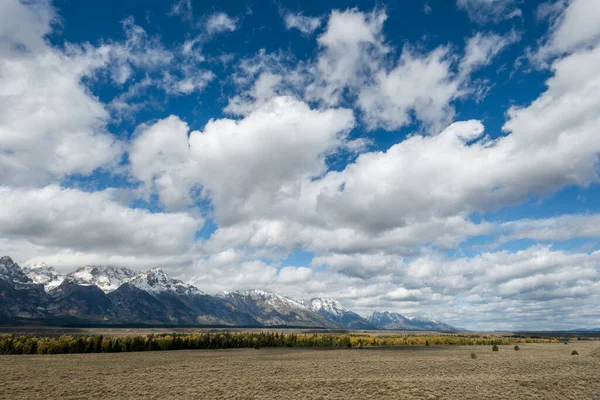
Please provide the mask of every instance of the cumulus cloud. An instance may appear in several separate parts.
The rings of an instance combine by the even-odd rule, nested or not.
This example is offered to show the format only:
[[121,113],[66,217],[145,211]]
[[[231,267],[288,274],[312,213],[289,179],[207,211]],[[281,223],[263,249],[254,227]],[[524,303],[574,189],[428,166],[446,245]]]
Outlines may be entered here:
[[[161,201],[165,202],[165,196],[177,196],[172,192],[182,193],[180,198],[185,198],[190,188],[196,184],[202,185],[203,193],[215,204],[215,214],[219,223],[225,225],[240,218],[255,217],[262,212],[267,212],[274,205],[302,189],[297,183],[322,175],[326,171],[325,156],[346,145],[346,135],[354,125],[353,112],[343,109],[314,110],[304,103],[289,97],[277,97],[239,121],[228,119],[211,120],[202,131],[194,131],[189,134],[189,144],[187,126],[173,117],[149,129],[144,129],[136,139],[132,151],[132,169],[138,178],[150,185],[157,176]],[[170,143],[163,153],[162,143]],[[182,173],[180,167],[187,171],[189,179]],[[156,152],[161,152],[160,158],[155,160]],[[179,185],[182,180],[187,181],[187,185]],[[149,158],[141,153],[149,153]]]
[[[12,0],[2,4],[0,55],[0,183],[13,185],[40,184],[50,180],[59,180],[71,174],[88,175],[100,168],[111,172],[121,161],[125,144],[107,131],[112,118],[140,108],[131,102],[150,87],[162,88],[167,94],[186,94],[202,90],[214,76],[211,72],[190,64],[179,55],[166,49],[157,37],[149,37],[144,29],[134,23],[133,18],[127,18],[122,22],[126,38],[124,42],[106,41],[97,46],[67,44],[64,49],[53,47],[44,37],[53,30],[54,10],[45,2],[28,5]],[[126,94],[120,95],[108,107],[92,94],[82,81],[95,79],[102,70],[107,70],[116,84],[130,84]],[[29,21],[30,30],[10,27],[18,20]],[[143,71],[145,77],[138,82],[136,75]],[[177,58],[178,62],[174,69],[169,68]]]
[[450,70],[450,60],[447,48],[439,48],[432,52],[423,56],[413,53],[408,48],[404,50],[397,66],[388,72],[381,70],[376,73],[374,85],[366,86],[360,90],[357,102],[364,114],[365,122],[370,129],[381,127],[387,130],[394,130],[411,123],[413,112],[416,119],[423,122],[434,131],[450,122],[454,115],[454,110],[450,103],[453,99],[461,96],[460,81],[456,80]]
[[[53,184],[39,189],[16,189],[0,188],[0,236],[7,237],[36,246],[43,246],[52,249],[61,249],[62,261],[71,264],[86,259],[99,259],[103,257],[113,260],[119,259],[130,265],[137,255],[144,255],[146,261],[153,256],[158,260],[169,257],[176,257],[189,251],[193,242],[195,232],[202,227],[202,218],[184,213],[152,213],[146,210],[129,208],[120,202],[118,191],[108,190],[97,192],[85,192],[75,189],[65,189]],[[15,254],[15,259],[32,256],[27,254]],[[74,258],[68,260],[70,254]]]
[[148,198],[152,192],[156,192],[165,206],[169,208],[182,208],[190,204],[192,199],[189,198],[190,182],[188,175],[189,163],[188,125],[174,115],[150,125],[144,124],[139,127],[130,148],[129,155],[132,175],[146,184],[144,197]]
[[364,121],[370,129],[380,128],[394,130],[412,123],[414,118],[425,126],[427,132],[437,133],[452,121],[455,113],[452,101],[465,95],[471,90],[468,86],[470,74],[477,69],[487,65],[506,47],[517,40],[517,35],[513,32],[507,35],[487,34],[477,33],[467,40],[464,56],[455,70],[455,56],[447,46],[439,47],[426,54],[420,54],[406,45],[396,66],[388,70],[382,67],[375,72],[371,84],[363,84],[359,90],[357,104],[364,113]]
[[379,69],[380,60],[389,50],[383,41],[382,28],[387,16],[384,11],[374,11],[370,13],[364,13],[354,9],[342,11],[333,10],[329,18],[326,31],[317,38],[321,50],[315,67],[318,73],[316,81],[307,88],[308,98],[318,99],[329,105],[339,103],[342,97],[343,91],[346,87],[355,88],[364,83],[365,76]]
[[[106,130],[109,114],[104,105],[94,97],[80,81],[103,65],[102,61],[85,49],[71,48],[68,55],[51,47],[44,38],[51,30],[51,23],[54,17],[53,9],[41,3],[32,9],[15,0],[2,3],[0,11],[0,110],[0,184],[16,185],[41,183],[49,179],[59,179],[70,174],[89,174],[96,169],[102,167],[109,169],[121,160],[122,144]],[[30,29],[25,30],[22,23],[17,21],[28,21]]]
[[597,45],[600,41],[600,28],[596,18],[600,11],[600,4],[594,0],[575,0],[567,2],[561,0],[553,3],[546,4],[545,7],[540,6],[538,15],[543,18],[552,17],[550,24],[550,28],[545,42],[536,52],[533,57],[536,61],[541,62],[555,56],[560,56],[578,50],[584,50]]
[[[471,329],[523,329],[531,326],[531,321],[535,320],[538,329],[587,325],[586,315],[593,314],[591,305],[598,297],[597,289],[600,283],[599,252],[588,254],[574,254],[536,246],[513,253],[506,251],[481,254],[472,258],[448,259],[438,255],[423,256],[407,262],[392,255],[381,254],[335,255],[323,256],[316,259],[314,263],[325,263],[337,271],[356,278],[348,292],[341,285],[331,287],[363,314],[379,309],[394,308],[404,310],[409,313],[437,315],[448,321],[459,321]],[[370,293],[360,292],[356,296],[343,294],[358,291],[359,287],[370,287]]]
[[319,50],[314,60],[307,62],[296,62],[288,56],[279,54],[267,54],[262,50],[256,57],[246,58],[240,65],[234,79],[241,92],[230,98],[226,111],[236,114],[245,114],[254,107],[277,95],[293,95],[328,106],[352,103],[361,110],[362,122],[370,129],[395,130],[419,121],[423,126],[423,131],[436,134],[451,121],[456,114],[452,102],[480,88],[470,87],[470,74],[487,65],[506,47],[519,39],[515,31],[505,35],[477,33],[466,42],[464,57],[458,57],[451,46],[441,46],[427,52],[420,51],[409,45],[405,45],[398,60],[389,59],[394,49],[386,42],[383,32],[383,25],[387,18],[385,11],[379,9],[367,14],[354,8],[343,11],[332,10],[325,30],[317,39]]

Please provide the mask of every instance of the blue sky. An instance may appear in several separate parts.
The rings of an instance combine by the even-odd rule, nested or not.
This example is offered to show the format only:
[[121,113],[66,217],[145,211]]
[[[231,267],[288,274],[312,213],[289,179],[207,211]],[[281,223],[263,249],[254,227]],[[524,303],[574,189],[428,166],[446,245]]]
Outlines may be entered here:
[[534,2],[517,0],[269,2],[131,1],[114,2],[28,1],[9,0],[0,5],[0,198],[0,247],[22,265],[45,262],[64,272],[85,264],[107,264],[146,269],[157,266],[207,292],[264,288],[297,298],[328,296],[363,314],[384,310],[427,316],[472,329],[563,329],[600,326],[600,229],[598,173],[600,94],[600,30],[594,18],[600,11],[596,0]]

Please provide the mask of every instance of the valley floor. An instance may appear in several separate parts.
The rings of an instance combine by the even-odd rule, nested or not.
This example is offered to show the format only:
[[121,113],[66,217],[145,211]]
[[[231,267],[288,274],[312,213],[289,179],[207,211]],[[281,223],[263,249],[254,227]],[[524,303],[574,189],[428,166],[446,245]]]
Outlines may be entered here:
[[[54,399],[58,398],[97,399],[155,399],[178,398],[213,399],[431,399],[439,398],[476,399],[600,399],[600,341],[563,344],[522,344],[519,352],[511,346],[500,346],[499,352],[491,352],[491,346],[414,346],[387,348],[341,349],[299,349],[265,348],[261,349],[176,351],[108,354],[38,355],[0,356],[0,399]],[[580,355],[572,356],[572,350],[577,350]],[[477,359],[471,359],[471,353],[476,353]]]

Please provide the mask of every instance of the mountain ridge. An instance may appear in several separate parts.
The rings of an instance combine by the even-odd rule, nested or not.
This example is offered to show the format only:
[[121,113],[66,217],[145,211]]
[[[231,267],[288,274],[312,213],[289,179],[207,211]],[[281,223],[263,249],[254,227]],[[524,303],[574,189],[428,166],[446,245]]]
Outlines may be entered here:
[[[377,324],[371,319],[377,312],[366,318],[346,308],[335,299],[315,297],[307,301],[298,300],[276,293],[260,289],[227,292],[211,295],[203,292],[194,286],[169,276],[160,267],[141,272],[114,266],[88,265],[66,274],[61,274],[54,268],[43,263],[27,265],[22,268],[8,256],[0,257],[0,315],[5,321],[14,320],[32,321],[70,320],[95,324],[119,324],[247,326],[266,327],[278,326],[337,329],[390,329],[390,320],[385,324]],[[456,329],[449,325],[422,318],[406,317],[396,313],[392,313],[398,321],[415,321],[412,327],[396,329],[417,329],[413,326],[428,326],[433,330],[451,330]],[[387,312],[378,314],[392,315]]]
[[396,312],[383,311],[385,312],[374,312],[366,318],[367,320],[381,329],[398,330],[426,330],[449,331],[456,331],[460,329],[436,320],[419,317],[405,316]]
[[309,308],[325,318],[336,323],[337,324],[350,329],[378,329],[377,326],[358,314],[344,307],[336,300],[329,298],[312,298],[308,303]]

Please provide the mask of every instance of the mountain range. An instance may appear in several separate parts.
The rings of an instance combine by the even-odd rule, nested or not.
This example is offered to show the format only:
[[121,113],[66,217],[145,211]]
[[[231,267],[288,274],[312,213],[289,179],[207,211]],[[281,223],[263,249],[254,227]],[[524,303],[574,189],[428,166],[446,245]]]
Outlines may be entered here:
[[458,329],[444,323],[424,318],[410,317],[390,312],[376,312],[366,318],[344,307],[334,299],[315,298],[307,301],[299,301],[274,293],[256,289],[247,291],[224,292],[214,295],[204,293],[194,286],[170,277],[160,268],[153,268],[145,272],[137,272],[126,268],[107,266],[85,266],[65,275],[43,263],[21,267],[7,255],[0,259],[0,324],[31,323],[106,324],[121,325],[132,324],[155,325],[195,325],[264,327],[268,326],[367,330],[386,329],[454,331]]

